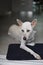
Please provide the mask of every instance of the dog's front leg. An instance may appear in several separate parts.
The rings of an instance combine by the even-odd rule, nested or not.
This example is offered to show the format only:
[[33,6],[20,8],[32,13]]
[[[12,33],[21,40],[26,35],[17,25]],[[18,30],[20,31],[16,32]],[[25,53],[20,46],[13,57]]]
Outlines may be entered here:
[[26,41],[22,39],[21,42],[20,48],[21,48],[33,55],[36,59],[41,59],[40,55],[39,55],[29,48],[25,45],[25,43]]

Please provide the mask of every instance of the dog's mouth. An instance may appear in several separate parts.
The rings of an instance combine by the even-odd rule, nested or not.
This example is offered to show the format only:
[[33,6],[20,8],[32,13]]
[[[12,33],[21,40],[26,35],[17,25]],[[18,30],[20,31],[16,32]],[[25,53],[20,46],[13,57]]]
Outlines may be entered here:
[[23,39],[23,40],[28,41],[26,40],[30,39],[30,35],[29,37],[24,36]]
[[22,39],[26,41],[28,39],[26,37],[22,37],[24,38]]

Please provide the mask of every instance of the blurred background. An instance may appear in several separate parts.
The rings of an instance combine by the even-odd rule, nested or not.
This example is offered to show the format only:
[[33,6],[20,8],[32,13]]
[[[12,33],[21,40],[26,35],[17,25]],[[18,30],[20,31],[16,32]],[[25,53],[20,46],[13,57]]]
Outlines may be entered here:
[[43,0],[0,0],[0,55],[5,55],[7,53],[8,45],[10,44],[14,44],[12,43],[18,42],[19,43],[17,40],[13,39],[9,36],[8,35],[8,31],[9,27],[13,24],[17,24],[16,19],[18,18],[22,20],[23,22],[26,21],[26,20],[31,22],[33,19],[37,18],[38,22],[37,20],[37,25],[35,29],[37,30],[36,44],[37,43],[41,44],[40,43],[42,44],[43,42]]

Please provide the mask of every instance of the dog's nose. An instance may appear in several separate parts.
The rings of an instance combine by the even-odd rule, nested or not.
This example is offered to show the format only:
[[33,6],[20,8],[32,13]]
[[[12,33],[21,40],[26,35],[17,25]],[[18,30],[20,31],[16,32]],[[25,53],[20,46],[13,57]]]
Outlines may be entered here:
[[26,37],[23,37],[23,40],[26,40]]

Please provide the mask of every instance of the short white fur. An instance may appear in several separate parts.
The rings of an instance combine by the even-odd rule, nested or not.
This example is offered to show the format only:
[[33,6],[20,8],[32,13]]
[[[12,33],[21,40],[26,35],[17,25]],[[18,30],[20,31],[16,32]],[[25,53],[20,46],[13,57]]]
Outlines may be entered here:
[[[21,43],[20,46],[21,49],[23,49],[31,54],[37,59],[41,59],[40,55],[36,53],[31,49],[29,48],[25,45],[26,41],[27,40],[28,40],[29,37],[32,32],[34,27],[35,27],[37,23],[37,19],[34,19],[32,22],[26,21],[23,23],[21,20],[17,19],[18,26],[16,25],[12,25],[9,29],[8,34],[13,37],[15,38],[18,37]],[[29,44],[29,45],[34,46],[35,45],[34,41],[33,44]],[[26,37],[26,39],[25,41],[23,38],[24,37]],[[27,30],[30,30],[28,33]],[[23,33],[22,31],[23,29]],[[16,33],[16,37],[15,35]]]

